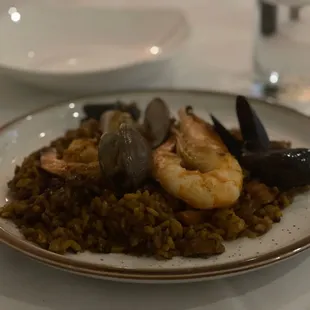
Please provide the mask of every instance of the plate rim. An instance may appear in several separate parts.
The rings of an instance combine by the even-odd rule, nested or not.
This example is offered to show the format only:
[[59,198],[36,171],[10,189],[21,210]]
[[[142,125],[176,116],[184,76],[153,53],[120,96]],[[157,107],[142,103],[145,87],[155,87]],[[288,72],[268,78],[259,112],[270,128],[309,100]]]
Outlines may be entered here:
[[[209,279],[217,277],[226,277],[237,274],[250,271],[273,264],[294,256],[310,248],[310,235],[298,241],[279,249],[253,258],[227,263],[210,266],[175,269],[152,270],[143,268],[130,269],[118,267],[112,267],[105,264],[97,265],[85,262],[76,261],[67,256],[56,254],[43,249],[23,239],[17,238],[12,234],[0,227],[0,242],[1,242],[16,250],[25,254],[29,257],[54,267],[92,277],[99,277],[117,280],[152,281],[181,281],[190,280]],[[195,95],[205,96],[212,95],[223,97],[234,98],[237,93],[209,90],[181,89],[159,88],[154,89],[139,89],[111,91],[63,100],[42,106],[15,118],[0,127],[0,136],[3,131],[26,118],[29,115],[34,115],[50,109],[65,105],[70,101],[84,101],[101,96],[101,97],[118,96],[137,94],[165,93]],[[264,105],[270,105],[275,109],[283,110],[300,118],[301,117],[310,122],[310,117],[290,107],[283,105],[280,103],[268,102],[268,100],[249,95],[245,96],[250,100],[254,100]]]

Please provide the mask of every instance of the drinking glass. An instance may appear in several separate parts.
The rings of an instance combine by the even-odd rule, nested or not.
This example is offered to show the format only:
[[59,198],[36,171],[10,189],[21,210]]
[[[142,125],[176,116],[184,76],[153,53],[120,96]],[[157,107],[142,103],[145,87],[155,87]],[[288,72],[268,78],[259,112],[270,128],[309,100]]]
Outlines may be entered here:
[[256,33],[253,58],[255,77],[255,86],[264,96],[272,96],[278,98],[284,98],[293,102],[310,102],[310,7],[306,6],[310,4],[310,0],[258,0],[258,25]]

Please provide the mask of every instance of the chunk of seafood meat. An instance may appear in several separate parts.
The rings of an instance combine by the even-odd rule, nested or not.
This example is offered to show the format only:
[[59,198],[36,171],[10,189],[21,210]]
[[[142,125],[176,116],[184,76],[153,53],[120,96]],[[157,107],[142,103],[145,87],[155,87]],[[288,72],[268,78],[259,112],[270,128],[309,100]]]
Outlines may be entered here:
[[[226,147],[210,125],[205,122],[186,109],[179,110],[180,124],[180,129],[175,131],[175,136],[159,147],[153,154],[153,175],[166,191],[184,201],[194,208],[203,209],[223,208],[232,206],[238,199],[241,193],[243,181],[243,175],[242,170],[238,162],[228,151]],[[176,147],[177,152],[173,152]]]

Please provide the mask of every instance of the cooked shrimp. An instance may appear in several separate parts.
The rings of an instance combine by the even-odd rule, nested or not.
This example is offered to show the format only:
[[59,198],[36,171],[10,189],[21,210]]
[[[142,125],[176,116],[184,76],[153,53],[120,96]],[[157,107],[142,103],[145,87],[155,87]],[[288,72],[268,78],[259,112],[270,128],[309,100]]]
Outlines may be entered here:
[[209,149],[224,152],[228,152],[226,147],[216,132],[214,131],[212,126],[201,119],[197,116],[193,114],[190,107],[179,109],[180,126],[180,130],[185,139],[191,140],[200,145],[207,146]]
[[[196,116],[184,110],[179,110],[180,124],[180,130],[176,131],[176,135],[154,151],[153,158],[153,175],[160,183],[166,191],[184,201],[194,208],[201,209],[208,209],[230,207],[238,200],[241,192],[243,180],[243,175],[242,170],[238,162],[228,151],[224,144],[210,126]],[[177,152],[173,152],[176,147]]]
[[100,171],[97,154],[98,152],[95,148],[94,141],[85,141],[78,139],[73,141],[65,152],[63,159],[58,159],[57,154],[55,149],[50,149],[42,153],[40,160],[41,164],[41,168],[50,173],[66,178],[85,177],[96,178],[100,177]]

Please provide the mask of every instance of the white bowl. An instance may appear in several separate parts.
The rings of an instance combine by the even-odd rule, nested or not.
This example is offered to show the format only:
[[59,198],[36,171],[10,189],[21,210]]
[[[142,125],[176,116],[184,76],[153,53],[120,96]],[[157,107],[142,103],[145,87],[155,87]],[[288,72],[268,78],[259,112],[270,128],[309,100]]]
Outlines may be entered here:
[[14,7],[0,3],[0,68],[4,72],[17,79],[46,88],[79,93],[102,91],[102,90],[140,86],[165,69],[166,65],[164,61],[169,59],[181,46],[187,39],[189,32],[189,27],[182,13],[174,9],[125,9],[114,9],[92,4],[81,5],[41,2],[36,0],[16,1]]

